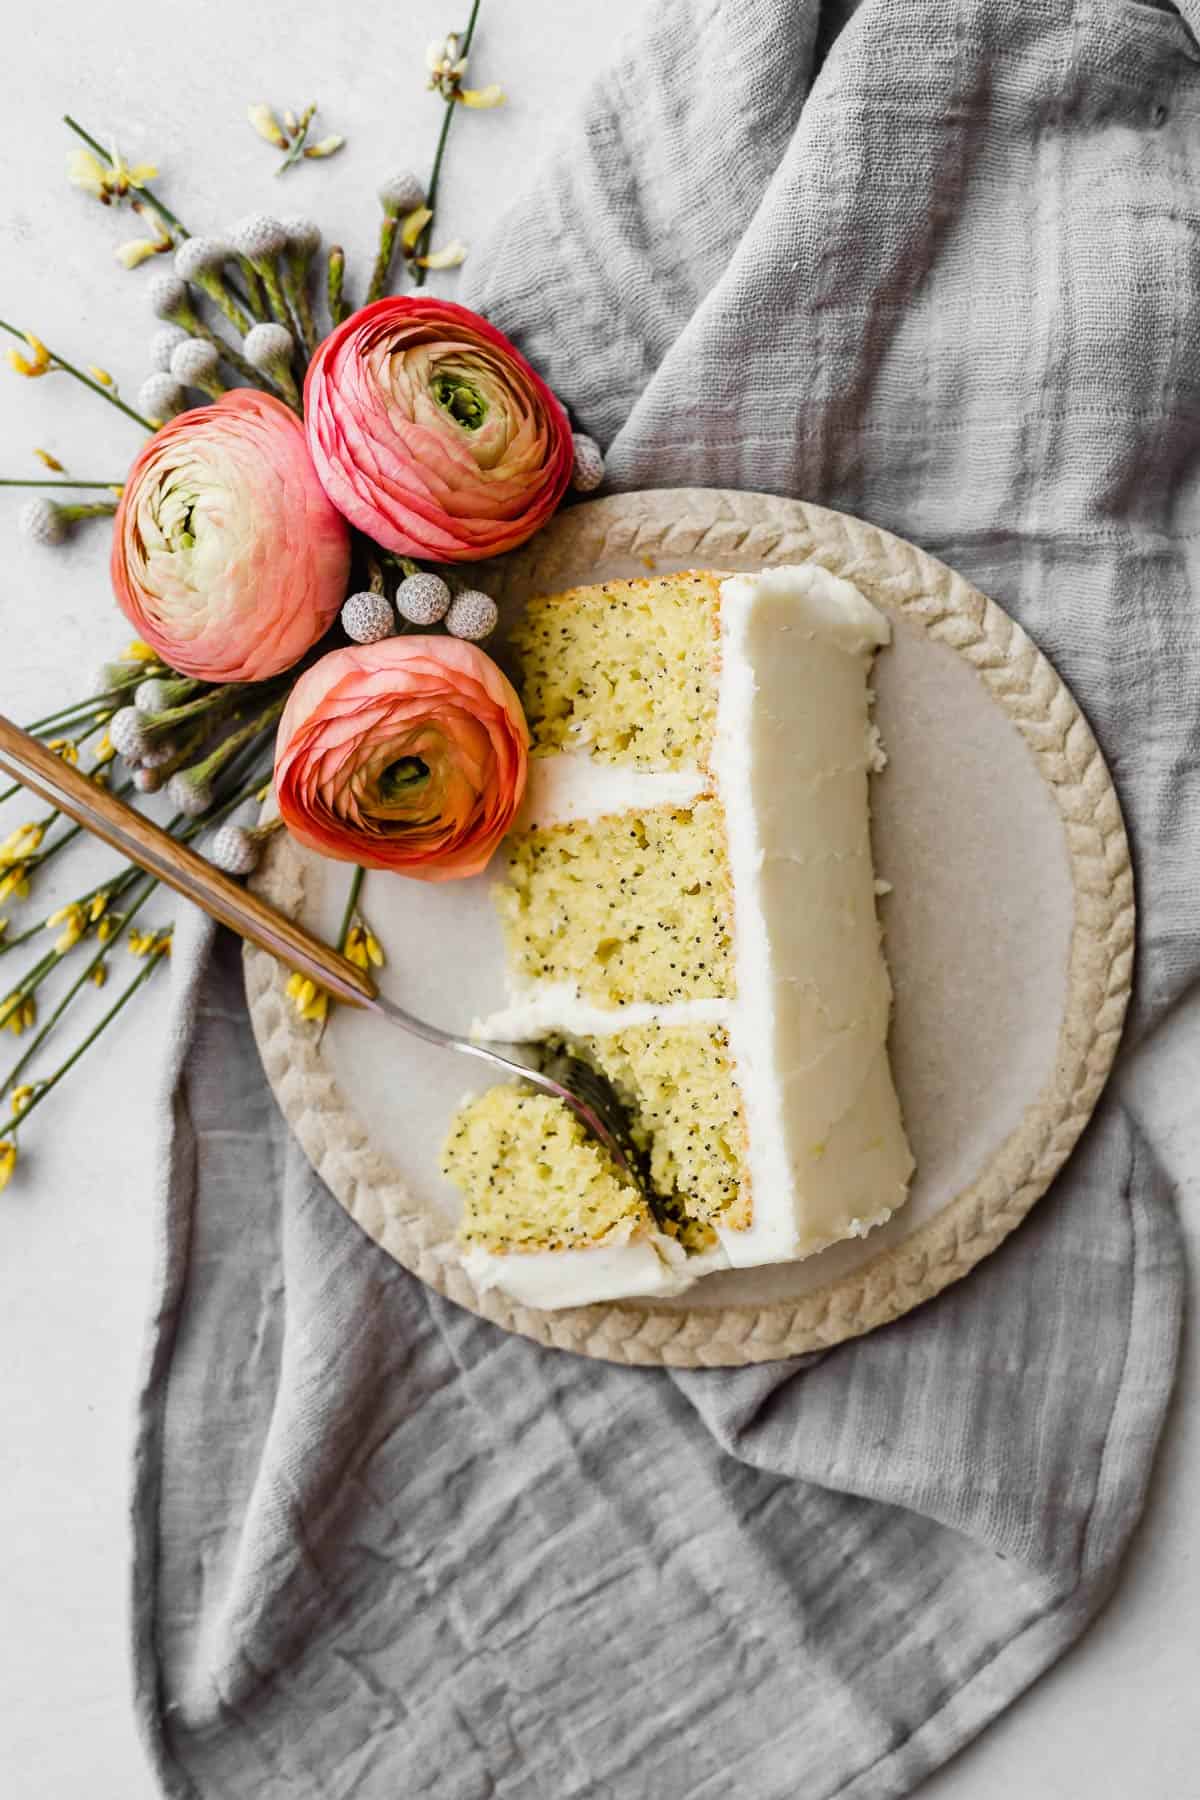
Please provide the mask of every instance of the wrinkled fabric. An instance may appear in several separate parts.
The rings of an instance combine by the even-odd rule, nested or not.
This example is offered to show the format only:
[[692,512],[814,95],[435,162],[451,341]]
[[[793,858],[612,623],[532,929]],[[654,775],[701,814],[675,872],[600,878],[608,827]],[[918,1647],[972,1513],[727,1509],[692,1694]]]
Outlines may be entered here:
[[[139,1705],[166,1789],[190,1800],[484,1800],[728,1800],[874,1800],[907,1794],[1062,1654],[1107,1596],[1139,1513],[1174,1371],[1183,1275],[1170,1197],[1154,1147],[1110,1097],[1048,1197],[998,1253],[936,1301],[879,1333],[821,1356],[745,1370],[672,1372],[602,1366],[510,1337],[432,1294],[367,1241],[315,1179],[274,1108],[245,1021],[236,948],[195,933],[176,970],[178,1032],[159,1297],[138,1459],[136,1607]],[[1157,1022],[1200,971],[1197,553],[1200,48],[1175,11],[1111,0],[866,0],[821,11],[811,0],[666,0],[592,95],[468,297],[517,342],[607,452],[610,488],[723,484],[804,497],[872,518],[947,559],[1026,624],[1077,693],[1117,774],[1137,862],[1141,921],[1134,1034]]]

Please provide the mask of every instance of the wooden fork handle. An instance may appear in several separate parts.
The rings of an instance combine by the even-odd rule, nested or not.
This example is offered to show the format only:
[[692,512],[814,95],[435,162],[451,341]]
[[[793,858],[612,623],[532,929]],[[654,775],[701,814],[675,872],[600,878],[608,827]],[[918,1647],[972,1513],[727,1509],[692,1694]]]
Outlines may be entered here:
[[339,953],[309,933],[52,752],[0,714],[0,768],[131,861],[158,878],[238,934],[316,982],[339,1001],[365,1008],[374,1004],[378,993],[369,977]]

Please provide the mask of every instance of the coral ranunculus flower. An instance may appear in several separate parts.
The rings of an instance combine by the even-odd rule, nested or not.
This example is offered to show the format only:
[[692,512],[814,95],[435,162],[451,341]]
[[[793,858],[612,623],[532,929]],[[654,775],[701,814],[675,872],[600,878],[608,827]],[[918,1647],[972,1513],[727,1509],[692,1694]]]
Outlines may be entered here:
[[518,696],[493,660],[473,644],[442,636],[402,636],[331,652],[301,676],[291,694],[278,733],[275,768],[276,797],[283,821],[297,841],[329,857],[437,883],[482,872],[517,813],[526,785],[529,735]]
[[570,425],[559,401],[506,337],[470,310],[446,301],[408,295],[379,300],[351,316],[320,346],[308,370],[305,411],[311,455],[328,496],[350,522],[381,545],[402,555],[450,562],[483,559],[522,544],[544,524],[558,505],[570,478],[573,456]]
[[129,471],[115,523],[111,570],[116,599],[137,632],[172,669],[215,683],[260,681],[288,669],[324,634],[345,598],[351,547],[345,522],[327,499],[309,458],[302,423],[282,402],[252,389],[237,389],[211,405],[183,413],[151,437]]

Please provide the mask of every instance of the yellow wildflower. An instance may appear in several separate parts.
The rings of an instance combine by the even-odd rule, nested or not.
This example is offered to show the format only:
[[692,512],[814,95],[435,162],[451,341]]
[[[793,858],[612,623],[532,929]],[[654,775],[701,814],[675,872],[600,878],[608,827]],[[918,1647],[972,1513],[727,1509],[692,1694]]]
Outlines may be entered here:
[[89,922],[94,923],[102,918],[107,909],[110,897],[107,892],[100,892],[93,896],[88,908],[88,914]]
[[143,204],[135,201],[132,209],[152,235],[128,241],[118,246],[115,252],[116,258],[127,269],[136,268],[152,257],[172,251],[175,247],[173,238],[165,228],[159,217]]
[[45,835],[45,826],[37,822],[29,822],[17,828],[0,846],[0,865],[22,862],[37,851],[40,847]]
[[88,921],[85,909],[75,901],[59,909],[46,920],[46,929],[54,929],[60,925],[64,928],[54,944],[54,950],[60,956],[66,955],[80,940],[86,932]]
[[41,377],[53,367],[53,360],[50,352],[43,342],[32,333],[27,332],[22,335],[32,354],[29,358],[15,349],[9,349],[7,353],[9,364],[19,374],[28,378]]
[[8,928],[8,918],[0,918],[0,940],[2,940]]
[[401,231],[402,248],[406,254],[414,248],[422,232],[434,215],[426,205],[420,205],[405,217]]
[[28,864],[20,863],[12,866],[0,874],[0,903],[11,897],[22,899],[29,895]]
[[119,922],[111,917],[105,917],[100,920],[97,930],[97,938],[100,943],[107,943],[114,937],[119,929]]
[[108,970],[106,961],[100,961],[92,968],[89,979],[98,988],[103,988],[108,978]]
[[79,759],[78,748],[72,740],[63,738],[56,738],[48,741],[47,748],[72,766],[77,766]]
[[74,150],[69,157],[67,167],[68,180],[106,205],[123,198],[131,188],[139,189],[158,175],[158,167],[148,164],[128,166],[114,145],[110,164],[106,165],[88,150]]
[[24,1084],[13,1089],[11,1096],[11,1105],[14,1116],[19,1116],[26,1108],[35,1095],[36,1089],[33,1084]]
[[153,930],[144,930],[134,927],[129,930],[128,941],[129,952],[136,957],[144,957],[150,954],[154,947],[157,936]]
[[460,266],[465,261],[467,254],[467,247],[456,239],[441,249],[416,259],[418,266],[430,270],[444,270]]
[[381,946],[366,923],[357,922],[350,929],[344,950],[347,960],[365,972],[372,966],[378,968],[384,966],[386,960]]
[[32,996],[20,996],[15,991],[0,1002],[0,1026],[18,1036],[36,1024],[37,1014],[36,1002]]
[[290,977],[286,989],[287,996],[292,1001],[301,1018],[309,1022],[322,1022],[327,1018],[329,995],[311,980],[295,971]]
[[6,1188],[13,1175],[17,1161],[17,1146],[12,1140],[0,1141],[0,1193]]
[[151,662],[157,660],[155,651],[147,644],[140,640],[135,639],[128,644],[121,654],[121,661]]
[[288,148],[289,141],[270,107],[264,103],[258,103],[247,108],[247,117],[250,124],[259,136],[275,147],[284,150]]
[[112,388],[116,385],[111,374],[101,367],[94,364],[87,364],[87,371],[98,384],[106,388]]
[[454,97],[464,105],[473,109],[490,109],[502,104],[505,98],[503,89],[497,84],[490,84],[484,88],[477,90],[458,88]]
[[108,731],[106,729],[94,751],[94,764],[93,773],[101,769],[114,759],[116,753]]
[[346,140],[343,135],[332,134],[312,144],[306,145],[302,154],[308,159],[320,159],[333,155],[344,146]]
[[60,473],[64,472],[64,465],[51,454],[42,448],[35,447],[33,453],[40,463],[50,471]]

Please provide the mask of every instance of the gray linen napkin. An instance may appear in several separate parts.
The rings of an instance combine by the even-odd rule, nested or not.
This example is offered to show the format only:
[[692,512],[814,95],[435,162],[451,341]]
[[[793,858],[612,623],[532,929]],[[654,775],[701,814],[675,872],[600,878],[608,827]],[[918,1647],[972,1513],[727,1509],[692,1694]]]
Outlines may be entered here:
[[[163,1282],[143,1411],[137,1490],[137,1648],[141,1711],[169,1790],[204,1800],[373,1800],[420,1793],[447,1799],[885,1797],[906,1794],[1061,1654],[1105,1598],[1137,1517],[1174,1370],[1182,1268],[1171,1207],[1153,1147],[1109,1100],[1054,1191],[998,1254],[940,1300],[873,1337],[821,1357],[744,1371],[671,1373],[601,1366],[512,1339],[431,1294],[366,1241],[312,1176],[273,1107],[246,1027],[235,948],[195,933],[178,970],[178,1084],[163,1205]],[[1195,864],[1200,835],[1200,631],[1190,591],[1196,560],[1200,278],[1192,244],[1200,49],[1175,14],[1117,0],[872,0],[822,19],[813,0],[664,0],[644,40],[624,53],[489,259],[473,300],[518,339],[608,451],[613,485],[722,484],[810,497],[872,518],[939,552],[1024,620],[1080,696],[1120,779],[1139,864],[1142,932],[1135,1031],[1145,1032],[1200,970]]]

